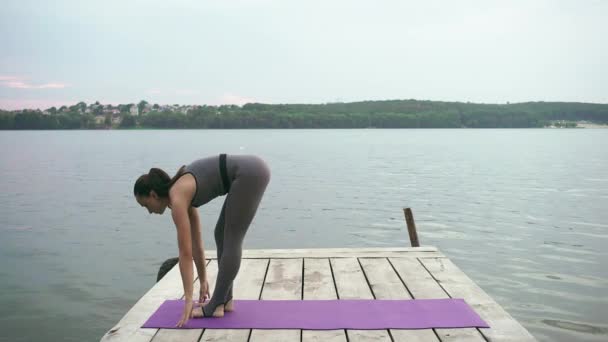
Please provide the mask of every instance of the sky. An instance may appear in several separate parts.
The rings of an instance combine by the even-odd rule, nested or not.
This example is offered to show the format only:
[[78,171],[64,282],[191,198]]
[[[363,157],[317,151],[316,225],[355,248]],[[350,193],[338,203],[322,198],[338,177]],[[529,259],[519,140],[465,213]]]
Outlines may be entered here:
[[8,110],[69,105],[82,101],[116,105],[146,101],[159,104],[240,105],[250,102],[269,103],[320,103],[399,99],[493,103],[537,101],[608,102],[608,0],[508,0],[461,0],[455,1],[361,0],[85,0],[3,0],[0,12],[0,109]]

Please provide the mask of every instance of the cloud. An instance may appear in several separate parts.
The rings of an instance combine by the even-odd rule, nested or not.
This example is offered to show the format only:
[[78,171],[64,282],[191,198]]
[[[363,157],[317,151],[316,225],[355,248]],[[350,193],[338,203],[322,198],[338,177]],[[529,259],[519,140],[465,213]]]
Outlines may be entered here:
[[39,85],[31,85],[21,81],[7,81],[9,82],[4,82],[4,85],[9,88],[26,89],[61,89],[66,87],[66,85],[65,84],[57,83],[51,83]]
[[0,81],[13,81],[19,79],[18,77],[12,76],[6,76],[0,75]]
[[10,76],[0,75],[0,84],[5,87],[9,88],[18,89],[62,89],[67,87],[68,85],[64,83],[48,83],[37,85],[31,84],[26,82],[23,77]]

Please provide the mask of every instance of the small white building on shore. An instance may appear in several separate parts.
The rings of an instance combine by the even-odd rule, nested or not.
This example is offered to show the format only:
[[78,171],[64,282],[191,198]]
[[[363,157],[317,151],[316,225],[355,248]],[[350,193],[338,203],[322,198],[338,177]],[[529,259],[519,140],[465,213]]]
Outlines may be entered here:
[[134,105],[131,106],[130,110],[130,114],[136,116],[140,115],[139,114],[139,110],[138,106],[134,104]]

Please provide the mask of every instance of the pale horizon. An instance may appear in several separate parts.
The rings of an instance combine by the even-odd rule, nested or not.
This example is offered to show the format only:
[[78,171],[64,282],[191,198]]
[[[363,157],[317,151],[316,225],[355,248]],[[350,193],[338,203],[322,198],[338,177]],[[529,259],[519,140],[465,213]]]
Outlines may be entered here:
[[335,0],[331,2],[315,1],[299,2],[283,0],[180,1],[96,1],[82,2],[66,0],[50,2],[8,0],[4,3],[0,18],[0,110],[60,108],[78,103],[129,104],[145,100],[152,104],[211,105],[256,103],[279,104],[304,104],[415,99],[420,100],[481,103],[561,102],[608,103],[608,49],[605,44],[608,28],[603,22],[608,13],[608,1],[513,1],[509,2],[468,0],[456,3],[379,0],[375,2]]

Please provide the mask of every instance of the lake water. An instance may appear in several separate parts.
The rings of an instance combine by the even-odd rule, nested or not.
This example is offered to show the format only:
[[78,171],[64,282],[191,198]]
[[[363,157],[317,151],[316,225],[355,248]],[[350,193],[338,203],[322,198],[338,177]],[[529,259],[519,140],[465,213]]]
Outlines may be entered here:
[[[223,152],[261,155],[272,168],[272,180],[245,241],[245,248],[384,247],[410,245],[402,208],[412,207],[418,228],[421,244],[437,246],[540,341],[607,341],[608,333],[608,130],[560,130],[538,129],[512,130],[360,130],[149,130],[127,131],[0,131],[0,338],[12,341],[48,340],[53,341],[99,340],[155,282],[159,266],[165,259],[177,256],[176,236],[170,215],[150,215],[134,201],[132,190],[135,179],[153,167],[160,167],[172,174],[181,166],[197,158]],[[215,249],[212,231],[223,199],[217,199],[199,209],[206,249]]]

